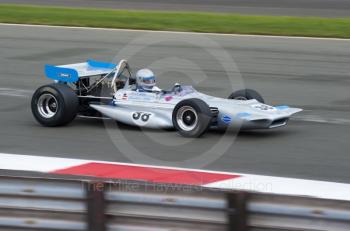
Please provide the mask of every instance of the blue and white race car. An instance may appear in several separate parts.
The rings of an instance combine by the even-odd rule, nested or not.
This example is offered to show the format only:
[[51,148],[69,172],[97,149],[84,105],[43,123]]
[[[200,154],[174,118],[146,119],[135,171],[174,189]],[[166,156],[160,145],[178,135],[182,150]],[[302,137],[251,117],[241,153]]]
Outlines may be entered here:
[[[77,115],[95,117],[106,117],[133,126],[164,129],[174,128],[184,137],[198,137],[202,135],[210,128],[222,129],[233,128],[238,128],[242,130],[253,129],[270,129],[286,125],[291,115],[301,111],[302,109],[285,106],[267,106],[260,94],[250,89],[245,89],[234,92],[226,99],[207,95],[197,91],[191,86],[183,86],[176,83],[170,90],[162,90],[155,86],[153,72],[142,69],[139,75],[133,76],[126,60],[122,60],[117,64],[88,60],[87,62],[57,66],[46,65],[45,70],[47,77],[53,79],[54,83],[43,86],[37,89],[32,98],[31,107],[35,119],[44,126],[60,126],[71,122]],[[150,87],[142,88],[142,84]]]

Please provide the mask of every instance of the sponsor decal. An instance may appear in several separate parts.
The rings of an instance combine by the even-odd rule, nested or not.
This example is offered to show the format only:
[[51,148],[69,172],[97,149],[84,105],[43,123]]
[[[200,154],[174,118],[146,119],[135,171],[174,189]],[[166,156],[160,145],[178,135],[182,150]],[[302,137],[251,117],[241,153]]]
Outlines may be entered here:
[[174,98],[171,96],[165,96],[165,101],[167,101],[167,102],[172,100]]
[[69,78],[72,76],[70,74],[66,73],[58,73],[58,76],[61,77],[65,78]]
[[255,104],[251,106],[256,109],[258,109],[264,111],[272,111],[277,110],[273,107],[265,104]]
[[155,94],[151,93],[137,92],[131,92],[133,93],[129,93],[128,98],[129,102],[131,100],[144,101],[149,102],[154,101],[156,97]]
[[122,97],[122,100],[128,100],[128,96],[125,92]]
[[231,123],[232,119],[230,116],[224,115],[221,117],[221,120],[226,124],[227,124]]

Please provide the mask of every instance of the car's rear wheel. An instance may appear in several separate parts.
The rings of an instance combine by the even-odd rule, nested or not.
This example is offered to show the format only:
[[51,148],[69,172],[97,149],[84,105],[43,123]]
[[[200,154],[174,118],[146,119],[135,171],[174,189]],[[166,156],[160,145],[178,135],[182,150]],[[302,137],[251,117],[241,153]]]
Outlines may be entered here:
[[243,100],[249,100],[254,99],[261,103],[265,103],[265,102],[263,98],[257,91],[250,89],[244,89],[233,92],[228,98],[228,99]]
[[79,105],[78,98],[74,91],[68,85],[56,83],[54,84],[45,85],[37,89],[33,95],[31,103],[31,107],[34,118],[41,124],[45,126],[61,126],[69,123],[76,117]]
[[187,99],[179,102],[175,107],[173,111],[172,118],[173,124],[175,128],[180,134],[185,137],[199,137],[205,133],[208,129],[212,120],[212,113],[208,105],[202,100],[193,98],[195,99]]

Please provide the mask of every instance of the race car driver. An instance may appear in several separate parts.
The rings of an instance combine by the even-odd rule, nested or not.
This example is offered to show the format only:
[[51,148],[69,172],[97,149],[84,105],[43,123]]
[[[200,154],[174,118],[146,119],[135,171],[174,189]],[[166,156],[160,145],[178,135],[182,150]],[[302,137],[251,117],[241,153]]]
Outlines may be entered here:
[[161,92],[161,89],[156,86],[156,79],[154,73],[149,69],[141,69],[137,71],[136,76],[136,83],[137,87],[136,91],[141,92]]

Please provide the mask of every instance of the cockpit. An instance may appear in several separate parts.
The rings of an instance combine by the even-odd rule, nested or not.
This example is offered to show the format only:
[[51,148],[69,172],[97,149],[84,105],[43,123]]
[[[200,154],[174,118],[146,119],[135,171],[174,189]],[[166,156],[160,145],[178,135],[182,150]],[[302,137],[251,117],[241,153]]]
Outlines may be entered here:
[[[115,92],[116,92],[120,89],[129,90],[135,90],[136,92],[136,79],[132,74],[132,72],[129,65],[126,60],[121,60],[116,69],[113,76],[112,83]],[[160,94],[164,96],[183,96],[192,93],[196,91],[192,86],[183,86],[178,83],[175,83],[173,87],[170,88],[165,90],[161,90],[158,88],[152,93]]]

